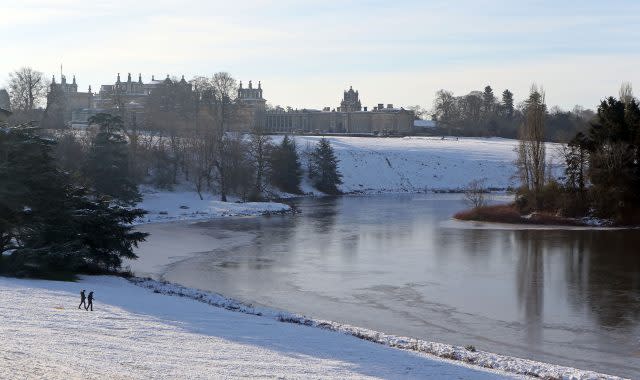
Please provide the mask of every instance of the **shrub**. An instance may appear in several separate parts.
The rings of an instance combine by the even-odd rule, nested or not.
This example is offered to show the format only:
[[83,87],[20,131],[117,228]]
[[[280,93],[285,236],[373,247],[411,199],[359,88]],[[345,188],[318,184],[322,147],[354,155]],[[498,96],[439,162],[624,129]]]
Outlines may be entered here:
[[499,205],[480,207],[454,214],[454,218],[461,220],[468,220],[507,223],[521,223],[522,219],[521,215],[518,211],[517,207],[513,204],[506,205]]

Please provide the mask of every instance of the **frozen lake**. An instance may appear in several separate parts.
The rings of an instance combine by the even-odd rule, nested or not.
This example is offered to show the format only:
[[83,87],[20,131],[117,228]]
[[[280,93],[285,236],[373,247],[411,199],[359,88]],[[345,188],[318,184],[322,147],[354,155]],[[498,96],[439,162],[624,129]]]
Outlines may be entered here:
[[461,345],[471,344],[484,350],[635,378],[640,375],[640,230],[522,230],[487,228],[463,228],[466,224],[450,222],[451,215],[465,207],[460,195],[426,194],[303,199],[293,201],[302,212],[296,215],[243,218],[227,218],[195,224],[182,223],[147,225],[139,228],[152,234],[139,250],[140,259],[130,265],[137,275],[148,275],[192,287],[213,291],[245,301],[396,334]]

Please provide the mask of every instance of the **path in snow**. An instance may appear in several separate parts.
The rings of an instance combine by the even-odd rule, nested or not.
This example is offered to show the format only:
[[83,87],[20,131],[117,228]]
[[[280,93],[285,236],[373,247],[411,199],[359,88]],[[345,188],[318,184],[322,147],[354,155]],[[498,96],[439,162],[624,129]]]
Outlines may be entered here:
[[[257,377],[310,378],[423,378],[446,379],[485,379],[506,378],[503,374],[466,366],[418,353],[390,348],[333,332],[220,309],[186,298],[168,297],[134,285],[123,279],[112,277],[88,277],[77,283],[0,278],[0,379],[23,378],[71,379],[80,378],[139,378],[176,379]],[[95,290],[96,299],[94,313],[77,309],[79,289]]]

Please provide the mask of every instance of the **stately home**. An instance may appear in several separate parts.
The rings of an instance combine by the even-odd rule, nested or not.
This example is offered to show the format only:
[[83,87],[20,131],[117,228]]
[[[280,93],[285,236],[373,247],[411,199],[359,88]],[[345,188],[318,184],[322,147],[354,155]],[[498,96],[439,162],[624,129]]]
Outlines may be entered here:
[[267,110],[265,106],[266,102],[262,95],[261,83],[255,90],[250,80],[248,88],[244,88],[240,82],[237,101],[239,118],[238,116],[230,129],[237,131],[246,132],[257,126],[268,132],[293,133],[407,133],[411,131],[415,117],[414,112],[400,108],[394,108],[392,104],[378,104],[370,110],[362,107],[358,92],[351,88],[343,93],[343,98],[339,106],[333,110],[329,107],[325,107],[321,110],[307,109],[296,110],[279,108]]
[[[75,75],[72,83],[68,84],[64,75],[60,84],[55,83],[55,77],[52,84],[60,87],[66,96],[66,115],[65,120],[72,125],[80,126],[88,124],[88,119],[95,114],[102,112],[115,113],[123,116],[125,123],[129,126],[133,124],[143,125],[150,95],[153,91],[161,86],[174,83],[168,76],[163,80],[157,80],[152,76],[151,81],[146,83],[141,80],[143,75],[139,74],[137,80],[132,80],[131,73],[128,73],[126,81],[121,80],[119,72],[114,83],[101,85],[98,93],[93,93],[90,85],[87,93],[77,91]],[[176,83],[191,91],[191,84],[187,83],[183,75],[181,80]]]
[[[391,104],[378,104],[370,109],[362,106],[358,91],[350,88],[344,92],[340,105],[334,108],[325,107],[321,110],[311,109],[297,109],[267,108],[260,81],[255,88],[250,80],[247,87],[240,81],[234,106],[235,111],[228,127],[230,131],[248,132],[258,128],[267,132],[278,133],[407,133],[411,131],[414,119],[414,112],[400,108],[396,108]],[[150,107],[149,101],[153,92],[167,85],[178,85],[172,89],[187,91],[189,97],[193,93],[192,87],[183,76],[180,81],[173,81],[168,77],[163,80],[157,80],[152,76],[151,81],[144,84],[141,73],[134,81],[129,73],[125,82],[118,73],[114,84],[101,85],[98,94],[92,93],[90,85],[88,92],[79,92],[74,75],[72,83],[68,83],[63,75],[59,84],[53,80],[52,86],[58,86],[66,96],[65,121],[73,125],[86,125],[90,117],[100,112],[116,113],[123,116],[126,124],[142,126]]]
[[55,76],[52,77],[51,88],[57,87],[61,92],[65,98],[64,122],[68,122],[72,120],[74,111],[84,109],[89,109],[93,107],[93,95],[90,85],[87,92],[79,92],[77,82],[74,74],[71,84],[67,82],[66,76],[62,75],[60,79],[60,83],[56,82]]

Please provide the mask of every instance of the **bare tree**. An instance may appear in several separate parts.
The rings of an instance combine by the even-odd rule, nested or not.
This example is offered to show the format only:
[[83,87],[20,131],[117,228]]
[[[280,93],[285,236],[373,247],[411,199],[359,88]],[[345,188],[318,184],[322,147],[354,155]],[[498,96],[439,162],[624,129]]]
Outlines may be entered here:
[[449,128],[449,134],[451,134],[451,129],[458,117],[458,111],[455,97],[454,97],[452,92],[442,89],[436,92],[436,97],[434,100],[434,106],[433,115],[439,124]]
[[257,127],[252,130],[252,132],[249,143],[249,152],[252,163],[254,167],[255,175],[253,193],[251,196],[255,201],[261,198],[265,187],[265,180],[272,144],[270,136],[264,134],[264,132],[261,127]]
[[466,187],[464,191],[464,195],[465,201],[469,204],[474,208],[478,208],[482,207],[486,204],[488,191],[485,185],[486,179],[476,179],[469,182]]
[[546,154],[544,139],[545,120],[546,114],[545,94],[543,89],[539,88],[534,84],[531,88],[529,98],[525,101],[525,105],[524,109],[525,119],[520,132],[520,140],[517,150],[518,155],[516,163],[522,184],[533,194],[536,200],[536,207],[540,207],[540,195],[545,184]]
[[226,176],[225,181],[228,190],[240,196],[242,201],[246,201],[253,190],[254,185],[253,181],[255,177],[254,170],[250,157],[248,144],[243,134],[236,132],[225,133],[225,143],[224,147],[225,153],[225,159],[221,162],[226,165],[225,172]]
[[464,120],[474,126],[478,125],[480,122],[482,117],[483,99],[483,93],[477,91],[473,91],[468,94],[462,97],[459,101],[459,106],[461,115]]
[[226,149],[229,142],[225,135],[228,130],[230,122],[234,112],[234,105],[237,93],[237,82],[228,72],[218,72],[213,75],[210,82],[213,93],[215,97],[216,111],[216,124],[215,128],[217,145],[215,166],[218,172],[217,178],[219,187],[221,201],[227,202],[227,175],[227,160]]
[[632,84],[629,82],[623,82],[621,85],[619,92],[619,96],[621,101],[626,105],[630,103],[633,99],[634,98],[633,93]]
[[191,173],[190,180],[193,183],[200,198],[203,199],[202,195],[206,187],[210,185],[214,168],[215,156],[215,137],[210,129],[199,133],[194,133],[190,136],[186,138],[187,163]]
[[218,121],[220,125],[219,129],[223,132],[228,131],[229,124],[234,112],[233,106],[237,95],[237,82],[228,72],[218,72],[213,75],[210,84],[215,96],[216,102],[218,106]]
[[422,107],[423,106],[417,105],[413,105],[406,108],[410,111],[413,111],[416,118],[417,119],[421,119],[425,116],[427,115],[427,110]]
[[202,152],[206,151],[208,155],[201,155],[196,159],[201,160],[199,164],[201,174],[196,174],[197,179],[202,177],[202,173],[206,172],[210,161],[215,171],[215,176],[207,174],[207,181],[215,180],[222,201],[227,201],[227,196],[229,185],[229,153],[233,139],[226,135],[229,130],[229,126],[235,114],[235,102],[237,95],[237,82],[228,72],[219,72],[210,77],[195,77],[191,82],[196,93],[196,115],[195,124],[196,134],[205,140],[200,143]]
[[35,70],[30,67],[23,67],[9,74],[9,88],[12,110],[27,111],[33,110],[42,103],[46,95],[48,85],[45,80],[42,72]]

